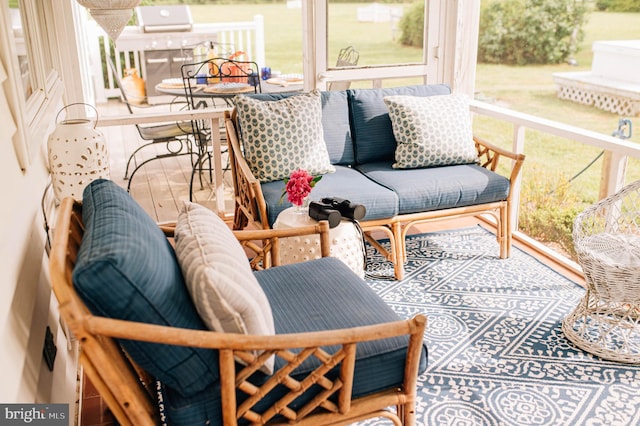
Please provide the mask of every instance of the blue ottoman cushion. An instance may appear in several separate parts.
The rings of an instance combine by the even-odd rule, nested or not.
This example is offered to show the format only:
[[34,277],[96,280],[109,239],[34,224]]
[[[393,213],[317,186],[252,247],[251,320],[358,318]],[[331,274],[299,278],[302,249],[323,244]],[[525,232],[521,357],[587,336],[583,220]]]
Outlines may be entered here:
[[[174,252],[164,234],[145,211],[136,203],[126,191],[110,180],[96,180],[86,187],[83,194],[83,216],[85,230],[73,276],[74,286],[92,313],[105,317],[184,328],[205,330],[185,286]],[[218,380],[218,356],[217,351],[123,340],[121,344],[132,358],[143,368],[163,383],[186,397],[195,394]]]

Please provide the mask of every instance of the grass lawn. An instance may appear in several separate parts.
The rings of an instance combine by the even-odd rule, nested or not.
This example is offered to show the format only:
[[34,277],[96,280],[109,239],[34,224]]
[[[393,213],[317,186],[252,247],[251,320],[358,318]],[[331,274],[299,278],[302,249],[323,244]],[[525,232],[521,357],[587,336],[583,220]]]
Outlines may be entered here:
[[[551,76],[557,72],[590,71],[593,55],[591,49],[592,43],[597,40],[640,39],[640,14],[592,12],[585,30],[585,37],[580,52],[576,55],[577,67],[566,64],[518,67],[514,66],[479,64],[477,69],[476,88],[478,98],[516,110],[609,135],[617,128],[619,118],[631,118],[636,128],[631,140],[640,143],[640,120],[636,117],[623,117],[591,107],[558,99],[555,94],[556,89]],[[560,173],[569,178],[581,171],[599,153],[598,149],[581,145],[562,139],[528,131],[526,145],[527,163],[523,173],[524,179],[544,177],[540,174],[556,175]],[[598,197],[602,160],[599,160],[572,183],[572,188],[585,203],[591,203]],[[499,133],[506,139],[500,143],[511,143],[511,126],[491,122],[487,120],[477,120],[475,124],[488,137],[499,127]],[[627,169],[627,183],[640,178],[640,161],[632,158]]]
[[[518,67],[513,66],[478,64],[475,95],[478,99],[527,113],[610,135],[618,126],[619,116],[590,107],[557,99],[552,74],[558,72],[590,70],[592,56],[591,47],[594,40],[640,39],[640,14],[592,12],[589,18],[581,51],[576,55],[577,67],[566,64]],[[273,4],[191,5],[192,14],[196,22],[225,22],[251,20],[256,13],[264,16],[266,57],[269,66],[274,70],[298,73],[302,71],[302,22],[300,9],[287,9],[285,2]],[[390,38],[390,23],[360,23],[356,21],[356,11],[363,3],[343,3],[330,5],[329,58],[336,58],[340,48],[352,43],[360,52],[360,65],[413,61],[421,57],[421,49],[402,47]],[[559,174],[569,178],[580,171],[599,153],[598,149],[577,144],[563,139],[528,131],[526,138],[527,163],[523,172],[524,179],[544,179],[547,174],[550,180],[555,180]],[[572,188],[583,202],[592,203],[598,195],[602,160],[598,161],[572,183]],[[478,117],[473,124],[478,134],[502,146],[510,147],[513,129],[510,125]],[[626,181],[640,179],[640,160],[630,160]],[[640,143],[640,120],[636,117],[632,121],[638,126],[631,140]]]

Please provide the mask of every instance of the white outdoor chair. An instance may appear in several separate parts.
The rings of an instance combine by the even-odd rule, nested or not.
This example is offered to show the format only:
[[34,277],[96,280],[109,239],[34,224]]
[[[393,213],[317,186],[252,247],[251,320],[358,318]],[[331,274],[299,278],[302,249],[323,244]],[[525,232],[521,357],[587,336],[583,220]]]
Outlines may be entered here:
[[573,238],[579,262],[583,269],[587,286],[586,294],[572,313],[565,318],[562,328],[564,333],[575,345],[588,352],[605,359],[629,363],[640,363],[640,180],[626,186],[615,194],[604,199],[587,209],[577,217],[574,223]]

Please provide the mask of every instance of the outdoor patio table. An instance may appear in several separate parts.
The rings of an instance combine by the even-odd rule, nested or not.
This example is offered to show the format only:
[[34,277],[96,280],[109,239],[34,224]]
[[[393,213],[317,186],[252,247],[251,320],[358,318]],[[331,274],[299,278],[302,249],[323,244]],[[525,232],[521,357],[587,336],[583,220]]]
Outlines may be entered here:
[[[233,97],[239,94],[255,92],[253,86],[236,83],[233,85],[229,85],[227,90],[216,90],[216,84],[201,84],[192,89],[192,96],[195,98],[212,99],[223,99],[230,107],[234,106],[229,102]],[[302,79],[296,79],[290,82],[285,78],[273,78],[271,83],[269,80],[261,82],[261,93],[285,93],[302,91],[304,87]],[[183,84],[174,84],[160,83],[155,86],[157,92],[178,97],[185,97],[185,92]]]

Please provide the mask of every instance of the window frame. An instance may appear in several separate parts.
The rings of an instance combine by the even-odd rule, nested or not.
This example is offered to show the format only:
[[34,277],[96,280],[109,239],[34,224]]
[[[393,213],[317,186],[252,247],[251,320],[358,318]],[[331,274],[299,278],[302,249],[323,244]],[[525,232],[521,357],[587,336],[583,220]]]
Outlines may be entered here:
[[0,42],[1,56],[7,75],[3,88],[17,128],[17,132],[11,136],[20,168],[25,173],[44,143],[55,120],[55,112],[59,109],[63,91],[63,85],[58,73],[54,66],[54,46],[47,41],[50,35],[55,33],[53,1],[49,0],[34,1],[18,0],[26,54],[28,58],[30,78],[32,91],[27,98],[22,84],[18,58],[17,41],[12,28],[9,1],[4,0],[0,7],[0,16],[5,24],[0,32]]
[[439,82],[441,75],[439,71],[440,64],[438,42],[440,35],[440,16],[442,12],[438,1],[425,0],[425,28],[423,54],[422,63],[406,63],[360,66],[345,68],[338,68],[328,63],[328,0],[303,1],[302,13],[305,24],[304,33],[314,35],[307,40],[306,50],[312,54],[305,54],[304,75],[314,76],[314,82],[308,86],[326,90],[326,84],[331,81],[352,80],[372,80],[372,87],[382,87],[382,80],[389,80],[401,78],[419,77],[426,83],[432,83]]

